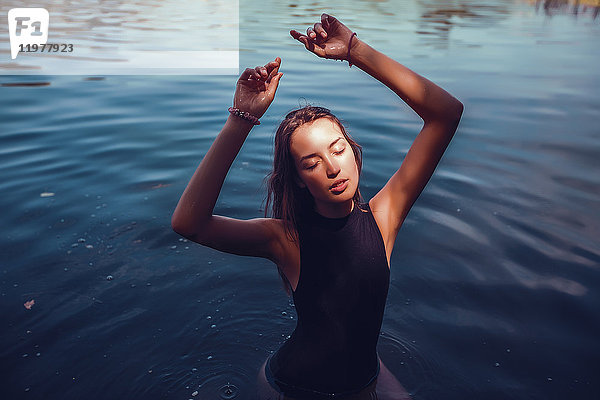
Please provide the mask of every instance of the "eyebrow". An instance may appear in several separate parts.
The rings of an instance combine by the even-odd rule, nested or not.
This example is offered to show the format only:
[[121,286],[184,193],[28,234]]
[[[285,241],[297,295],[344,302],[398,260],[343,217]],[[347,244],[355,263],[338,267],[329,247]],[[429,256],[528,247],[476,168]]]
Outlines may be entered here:
[[[314,157],[318,155],[317,153],[312,153],[310,154],[305,156],[300,159],[300,162],[304,161],[306,159]],[[328,147],[328,149],[330,149],[339,141],[345,138],[341,137],[339,137],[331,143]]]

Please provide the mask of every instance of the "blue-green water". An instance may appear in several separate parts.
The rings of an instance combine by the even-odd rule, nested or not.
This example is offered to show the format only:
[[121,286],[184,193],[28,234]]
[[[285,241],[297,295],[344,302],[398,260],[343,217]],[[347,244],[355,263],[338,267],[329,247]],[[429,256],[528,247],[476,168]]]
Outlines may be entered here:
[[[466,105],[461,125],[429,184],[415,204],[397,238],[391,262],[391,283],[378,351],[383,361],[415,399],[598,399],[600,253],[599,172],[600,58],[598,9],[565,7],[544,9],[543,3],[512,1],[374,1],[301,4],[269,0],[259,4],[240,1],[240,68],[259,65],[280,55],[284,74],[275,101],[258,127],[253,130],[228,175],[215,212],[237,218],[262,217],[263,179],[270,168],[273,132],[284,113],[307,102],[329,107],[342,119],[365,150],[361,192],[369,200],[396,171],[422,124],[418,116],[387,88],[358,69],[339,62],[318,59],[289,37],[289,28],[303,30],[325,11],[337,16],[369,44],[445,88]],[[170,229],[170,216],[186,184],[227,117],[237,76],[134,77],[4,76],[0,78],[0,226],[0,323],[2,399],[70,399],[147,398],[200,399],[253,399],[258,368],[295,328],[295,310],[281,287],[275,266],[268,261],[225,254],[183,240]],[[24,82],[47,82],[44,86],[6,86]],[[23,304],[35,300],[29,311]]]

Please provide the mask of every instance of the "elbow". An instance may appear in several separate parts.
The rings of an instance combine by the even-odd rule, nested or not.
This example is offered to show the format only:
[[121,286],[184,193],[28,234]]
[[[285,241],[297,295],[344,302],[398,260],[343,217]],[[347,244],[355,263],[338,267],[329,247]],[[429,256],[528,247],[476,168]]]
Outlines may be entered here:
[[448,105],[447,110],[442,121],[445,125],[451,128],[453,135],[457,128],[458,128],[464,109],[464,105],[458,100],[453,98],[453,101]]
[[442,127],[441,129],[448,134],[448,136],[451,140],[458,128],[464,109],[464,107],[462,103],[454,98],[448,103],[443,113],[430,121],[432,123]]
[[464,110],[464,105],[460,101],[453,97],[452,97],[436,107],[436,110],[432,110],[429,114],[422,116],[425,123],[434,123],[446,125],[453,125],[457,127]]
[[190,219],[177,216],[175,212],[171,219],[171,227],[174,232],[184,237],[185,238],[202,244],[202,239],[207,231],[206,221],[200,222],[190,223]]
[[183,225],[185,224],[176,223],[172,221],[171,226],[173,231],[184,238],[190,240],[197,242],[199,242],[198,235],[197,233],[192,231],[189,226]]
[[181,222],[182,218],[180,218],[179,205],[178,206],[174,211],[171,217],[171,226],[173,230],[177,233],[179,233],[181,226]]
[[464,107],[463,103],[458,100],[457,99],[458,107],[457,109],[458,113],[458,119],[460,120],[464,111]]
[[180,235],[185,237],[186,235],[186,230],[183,224],[177,219],[176,220],[175,214],[174,214],[171,219],[171,227],[174,232]]
[[451,104],[448,108],[448,118],[451,122],[455,122],[457,125],[461,118],[464,110],[464,106],[463,103],[458,100],[454,98]]
[[177,209],[173,214],[171,218],[171,227],[173,231],[180,235],[185,237],[189,237],[191,233],[190,224],[186,222],[186,218],[178,214]]

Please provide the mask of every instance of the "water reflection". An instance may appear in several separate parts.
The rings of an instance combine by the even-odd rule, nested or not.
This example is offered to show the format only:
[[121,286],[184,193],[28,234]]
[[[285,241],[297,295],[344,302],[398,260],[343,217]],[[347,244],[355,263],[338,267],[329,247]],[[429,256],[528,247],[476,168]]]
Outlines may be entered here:
[[433,0],[417,0],[417,4],[420,10],[420,16],[416,33],[422,36],[423,43],[438,48],[447,48],[450,32],[453,27],[488,27],[494,25],[508,17],[511,11],[510,4],[487,4],[480,2],[470,1],[448,2]]
[[590,14],[595,20],[600,12],[600,1],[594,0],[530,0],[530,3],[534,3],[537,12],[543,12],[549,16],[560,13],[569,13],[576,16],[580,14]]
[[415,31],[420,37],[421,43],[438,48],[447,48],[451,31],[456,27],[480,28],[487,29],[505,20],[520,7],[526,6],[526,2],[533,7],[537,13],[543,13],[549,16],[560,14],[572,14],[576,16],[583,14],[589,14],[595,20],[600,12],[600,1],[596,0],[531,0],[521,3],[502,2],[494,4],[488,2],[466,1],[457,1],[447,2],[435,0],[417,0],[416,4],[419,14]]

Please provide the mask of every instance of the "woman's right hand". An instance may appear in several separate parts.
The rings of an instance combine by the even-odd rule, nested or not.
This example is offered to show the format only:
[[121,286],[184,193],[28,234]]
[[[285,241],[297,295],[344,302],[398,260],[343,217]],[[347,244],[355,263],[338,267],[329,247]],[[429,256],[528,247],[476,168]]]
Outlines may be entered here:
[[276,59],[263,66],[258,66],[255,68],[247,68],[241,75],[237,82],[233,103],[233,107],[241,110],[259,118],[264,114],[270,105],[274,98],[280,78],[284,74],[279,72],[279,68],[282,60],[277,56]]

